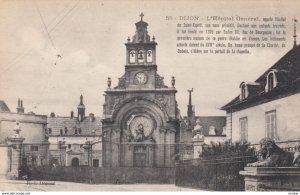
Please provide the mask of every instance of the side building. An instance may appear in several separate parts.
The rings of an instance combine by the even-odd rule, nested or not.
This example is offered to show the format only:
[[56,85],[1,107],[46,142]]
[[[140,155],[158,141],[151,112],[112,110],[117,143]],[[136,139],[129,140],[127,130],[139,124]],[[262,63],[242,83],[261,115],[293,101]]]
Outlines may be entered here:
[[[33,112],[25,113],[25,109],[23,106],[23,100],[19,99],[18,102],[17,112],[11,112],[10,110],[4,101],[0,100],[0,153],[1,157],[0,170],[0,177],[6,175],[13,172],[17,170],[19,166],[31,166],[29,165],[37,166],[44,165],[48,164],[49,159],[48,152],[48,143],[46,134],[47,126],[47,116],[43,115],[37,115]],[[21,140],[21,147],[16,149],[15,145],[10,141],[17,137]],[[14,131],[16,128],[20,131],[19,135],[15,134]],[[12,152],[12,150],[17,150],[17,153]],[[19,175],[16,172],[15,175]]]
[[287,53],[277,62],[260,76],[255,82],[242,82],[240,85],[240,94],[235,98],[220,109],[227,111],[227,126],[226,130],[231,136],[233,141],[241,140],[242,141],[248,141],[256,145],[262,138],[266,137],[274,139],[281,147],[299,145],[300,141],[300,72],[300,46],[295,44],[293,49],[292,49]]
[[83,97],[81,94],[80,99],[80,103],[77,108],[78,112],[77,116],[74,116],[74,111],[71,111],[70,116],[65,117],[56,116],[53,112],[47,119],[47,134],[49,138],[50,145],[49,150],[50,156],[49,162],[51,165],[72,166],[85,166],[102,167],[102,161],[101,124],[100,117],[95,117],[93,113],[90,113],[89,116],[85,116],[85,106],[83,103]]

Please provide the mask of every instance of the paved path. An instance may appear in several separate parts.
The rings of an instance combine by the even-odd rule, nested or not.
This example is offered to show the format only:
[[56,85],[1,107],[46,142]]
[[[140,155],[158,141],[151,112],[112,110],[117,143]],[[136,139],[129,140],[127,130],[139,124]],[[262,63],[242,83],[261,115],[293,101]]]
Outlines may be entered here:
[[10,180],[0,179],[0,191],[200,191],[195,189],[178,187],[174,185],[170,184],[159,184],[161,185],[153,184],[123,184],[119,185],[103,184],[88,184],[68,182],[55,182],[55,185],[40,185],[40,181],[31,181],[31,183],[36,183],[27,185],[26,181],[18,180]]

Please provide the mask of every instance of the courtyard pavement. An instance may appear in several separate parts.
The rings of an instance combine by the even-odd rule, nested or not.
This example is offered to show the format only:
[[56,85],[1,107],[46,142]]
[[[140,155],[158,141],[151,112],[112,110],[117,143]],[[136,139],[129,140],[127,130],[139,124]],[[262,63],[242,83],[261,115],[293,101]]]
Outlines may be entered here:
[[172,184],[128,184],[113,185],[111,184],[88,184],[68,182],[55,181],[55,185],[41,185],[39,181],[31,181],[31,184],[28,185],[26,181],[22,180],[12,180],[0,179],[0,192],[7,191],[45,191],[200,191],[195,189],[179,187]]

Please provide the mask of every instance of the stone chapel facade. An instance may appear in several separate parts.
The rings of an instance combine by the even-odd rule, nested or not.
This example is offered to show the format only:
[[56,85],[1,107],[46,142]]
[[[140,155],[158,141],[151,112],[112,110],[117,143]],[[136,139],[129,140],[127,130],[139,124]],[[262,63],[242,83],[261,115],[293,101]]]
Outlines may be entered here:
[[170,167],[174,166],[174,159],[176,155],[176,149],[175,144],[179,138],[179,112],[177,108],[175,81],[173,76],[171,80],[172,87],[169,87],[164,84],[164,78],[157,73],[156,54],[156,44],[154,36],[151,40],[147,30],[148,23],[143,21],[143,14],[141,14],[141,20],[136,23],[136,31],[134,36],[125,43],[126,49],[126,59],[125,72],[123,76],[119,78],[119,84],[115,87],[111,89],[111,79],[108,77],[108,88],[105,92],[105,102],[103,106],[103,116],[102,123],[103,143],[102,147],[103,153],[103,167]]

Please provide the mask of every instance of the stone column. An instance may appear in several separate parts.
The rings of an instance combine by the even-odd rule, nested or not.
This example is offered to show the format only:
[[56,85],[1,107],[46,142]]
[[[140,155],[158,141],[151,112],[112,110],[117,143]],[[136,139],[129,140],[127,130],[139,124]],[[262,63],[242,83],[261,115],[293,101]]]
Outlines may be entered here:
[[202,154],[202,147],[204,144],[204,136],[199,134],[196,134],[192,139],[194,150],[193,158],[196,159],[194,158],[199,158],[199,155]]
[[7,138],[8,146],[12,147],[11,148],[11,156],[9,164],[9,169],[7,175],[9,179],[15,179],[19,177],[19,169],[21,165],[21,155],[22,143],[24,142],[25,138],[24,138],[20,135],[21,127],[20,127],[18,122],[16,122],[16,124],[13,130],[15,131],[15,134]]

